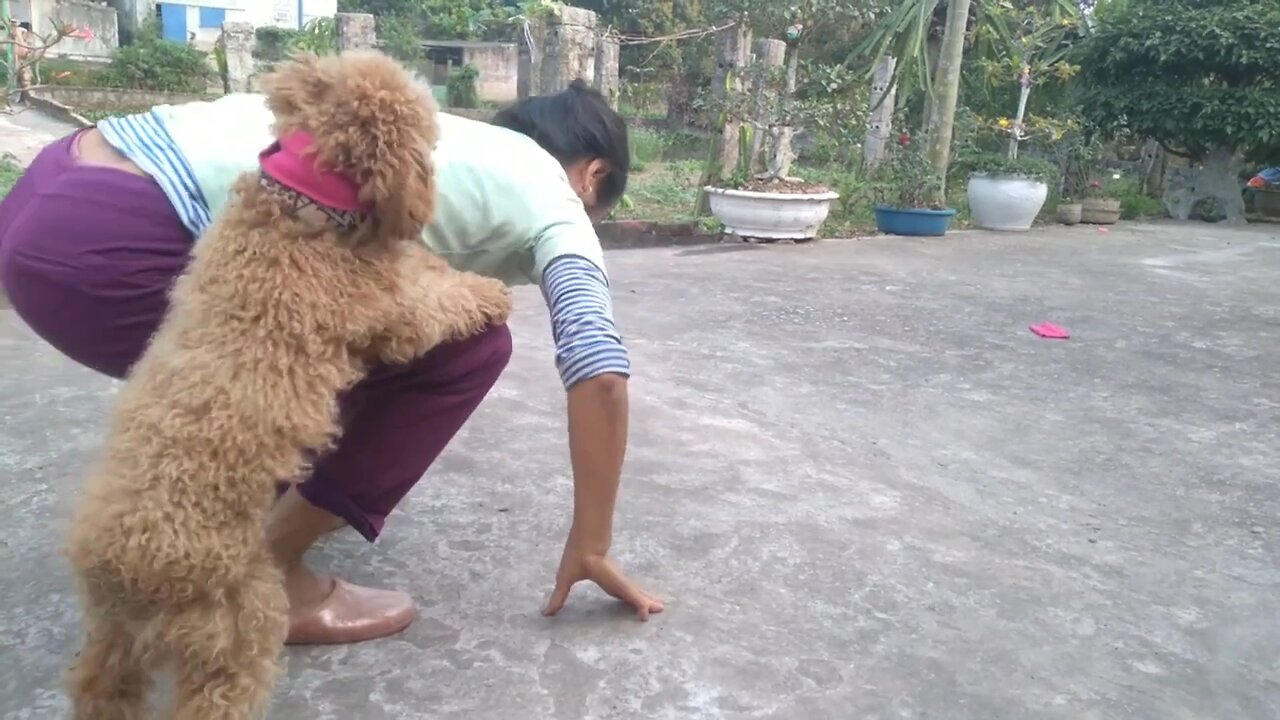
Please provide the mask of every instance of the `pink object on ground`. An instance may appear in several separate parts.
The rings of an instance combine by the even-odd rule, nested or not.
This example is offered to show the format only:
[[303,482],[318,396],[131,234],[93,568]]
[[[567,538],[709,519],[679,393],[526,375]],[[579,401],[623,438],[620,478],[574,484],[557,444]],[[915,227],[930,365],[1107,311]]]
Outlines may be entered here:
[[1071,337],[1069,331],[1055,324],[1048,322],[1030,326],[1030,331],[1041,337],[1049,339],[1068,339]]
[[283,185],[305,196],[326,207],[353,212],[368,212],[370,207],[359,200],[359,189],[355,182],[341,174],[318,168],[314,156],[307,153],[312,143],[312,136],[306,132],[299,131],[282,138],[260,154],[260,165],[265,173]]

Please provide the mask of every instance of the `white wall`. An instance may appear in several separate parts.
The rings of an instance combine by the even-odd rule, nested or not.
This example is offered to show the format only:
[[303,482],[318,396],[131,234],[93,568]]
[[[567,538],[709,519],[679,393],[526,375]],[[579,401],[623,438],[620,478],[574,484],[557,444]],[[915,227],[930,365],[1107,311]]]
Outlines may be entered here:
[[[252,23],[255,27],[271,25],[296,29],[313,19],[320,17],[333,17],[337,11],[337,0],[176,0],[179,4],[186,5],[193,9],[200,7],[210,7],[227,9],[227,21],[242,21]],[[302,21],[299,23],[299,9],[301,5]]]
[[285,28],[296,29],[317,18],[334,16],[337,11],[337,0],[301,0],[302,22],[299,22],[299,0],[178,0],[178,4],[186,5],[187,27],[195,33],[194,44],[207,51],[214,46],[221,32],[221,28],[200,28],[199,7],[226,9],[225,21],[247,22],[257,27],[272,25]]

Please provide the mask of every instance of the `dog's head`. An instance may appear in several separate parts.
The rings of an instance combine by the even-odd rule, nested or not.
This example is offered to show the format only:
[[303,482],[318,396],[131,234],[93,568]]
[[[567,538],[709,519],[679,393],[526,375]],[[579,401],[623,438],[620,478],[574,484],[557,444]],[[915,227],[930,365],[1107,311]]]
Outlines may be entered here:
[[434,102],[417,86],[408,72],[395,61],[376,51],[350,51],[334,56],[297,55],[264,80],[268,106],[275,116],[275,133],[279,138],[300,130],[310,133],[314,140],[312,148],[319,166],[346,176],[358,184],[360,201],[371,207],[371,218],[361,238],[391,240],[415,236],[431,219],[435,204],[434,174],[429,156],[438,136]]

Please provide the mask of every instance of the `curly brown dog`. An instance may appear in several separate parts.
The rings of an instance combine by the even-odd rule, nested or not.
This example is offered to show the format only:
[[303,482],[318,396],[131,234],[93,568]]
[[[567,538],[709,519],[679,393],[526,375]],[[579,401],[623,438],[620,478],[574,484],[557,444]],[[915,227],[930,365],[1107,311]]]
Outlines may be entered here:
[[190,267],[175,285],[169,314],[127,380],[112,419],[104,459],[88,483],[69,538],[68,550],[83,601],[87,639],[70,676],[75,718],[82,720],[131,720],[143,716],[154,670],[172,663],[179,673],[174,718],[185,720],[242,720],[264,712],[287,631],[287,604],[282,577],[265,544],[263,525],[279,481],[301,479],[308,461],[333,444],[339,432],[337,396],[362,378],[371,364],[407,362],[443,342],[461,339],[506,320],[511,308],[507,288],[497,281],[451,270],[420,243],[419,234],[434,212],[433,177],[428,155],[436,137],[434,108],[401,67],[377,52],[293,60],[267,82],[268,105],[276,117],[276,136],[309,132],[318,165],[351,179],[369,210],[353,230],[299,211],[256,171],[239,178],[230,207],[196,245]]

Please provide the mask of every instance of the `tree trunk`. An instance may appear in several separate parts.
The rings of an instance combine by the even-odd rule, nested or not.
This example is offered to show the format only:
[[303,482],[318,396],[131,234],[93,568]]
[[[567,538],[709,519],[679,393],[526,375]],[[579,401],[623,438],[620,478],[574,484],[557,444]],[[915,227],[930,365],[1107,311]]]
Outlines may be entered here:
[[955,115],[957,105],[970,0],[950,0],[947,19],[934,87],[934,101],[927,128],[928,135],[927,158],[943,179],[941,192],[931,199],[935,204],[944,204],[946,199],[945,181],[949,163]]
[[[7,81],[3,101],[3,107],[9,107],[17,81],[16,62],[16,49],[11,43],[4,47],[4,56],[3,61],[6,69]],[[12,25],[11,5],[9,0],[0,0],[0,18],[3,22],[6,33],[6,38],[11,38],[13,33],[10,29]]]
[[876,66],[871,87],[868,127],[863,147],[864,167],[868,169],[875,167],[885,158],[891,133],[895,106],[896,86],[891,84],[896,65],[896,58],[887,55],[880,58]]
[[[709,197],[705,191],[705,187],[719,185],[738,168],[740,156],[741,123],[726,112],[722,112],[717,129],[718,135],[711,144],[702,177],[695,209],[695,216],[704,217],[710,213]],[[742,72],[746,67],[750,57],[751,31],[744,18],[737,24],[720,32],[719,61],[714,77],[713,93],[720,98],[740,91],[742,86]]]
[[1031,86],[1030,73],[1030,68],[1024,64],[1021,72],[1020,81],[1021,88],[1017,113],[1013,125],[1008,151],[1008,159],[1013,160],[1017,159],[1020,140],[1023,136],[1025,113]]
[[756,111],[751,148],[750,170],[753,175],[766,171],[767,167],[764,155],[772,124],[770,119],[775,117],[779,106],[781,89],[775,81],[775,69],[781,69],[786,61],[787,45],[783,40],[764,39],[756,42],[754,64],[759,66],[754,91],[756,95]]
[[926,68],[929,75],[921,79],[925,93],[922,117],[927,119],[932,115],[935,98],[932,90],[937,73],[938,65],[942,43],[942,39],[930,32],[926,39]]
[[[795,130],[793,126],[780,124],[772,128],[772,155],[768,170],[769,175],[774,178],[785,179],[790,176],[792,162],[794,161],[793,141]],[[798,78],[799,50],[798,44],[792,44],[788,51],[786,78],[782,94],[782,102],[787,105],[793,100],[797,87]]]
[[1188,220],[1200,202],[1207,199],[1212,200],[1224,214],[1227,222],[1233,225],[1246,224],[1245,209],[1239,177],[1243,164],[1243,157],[1238,151],[1226,148],[1215,148],[1206,155],[1203,162],[1192,168],[1180,169],[1170,174],[1164,193],[1163,202],[1171,217],[1181,220]]
[[1144,172],[1143,189],[1146,194],[1152,197],[1159,197],[1163,194],[1167,162],[1167,154],[1157,140],[1148,140],[1142,151],[1142,157],[1144,161]]

